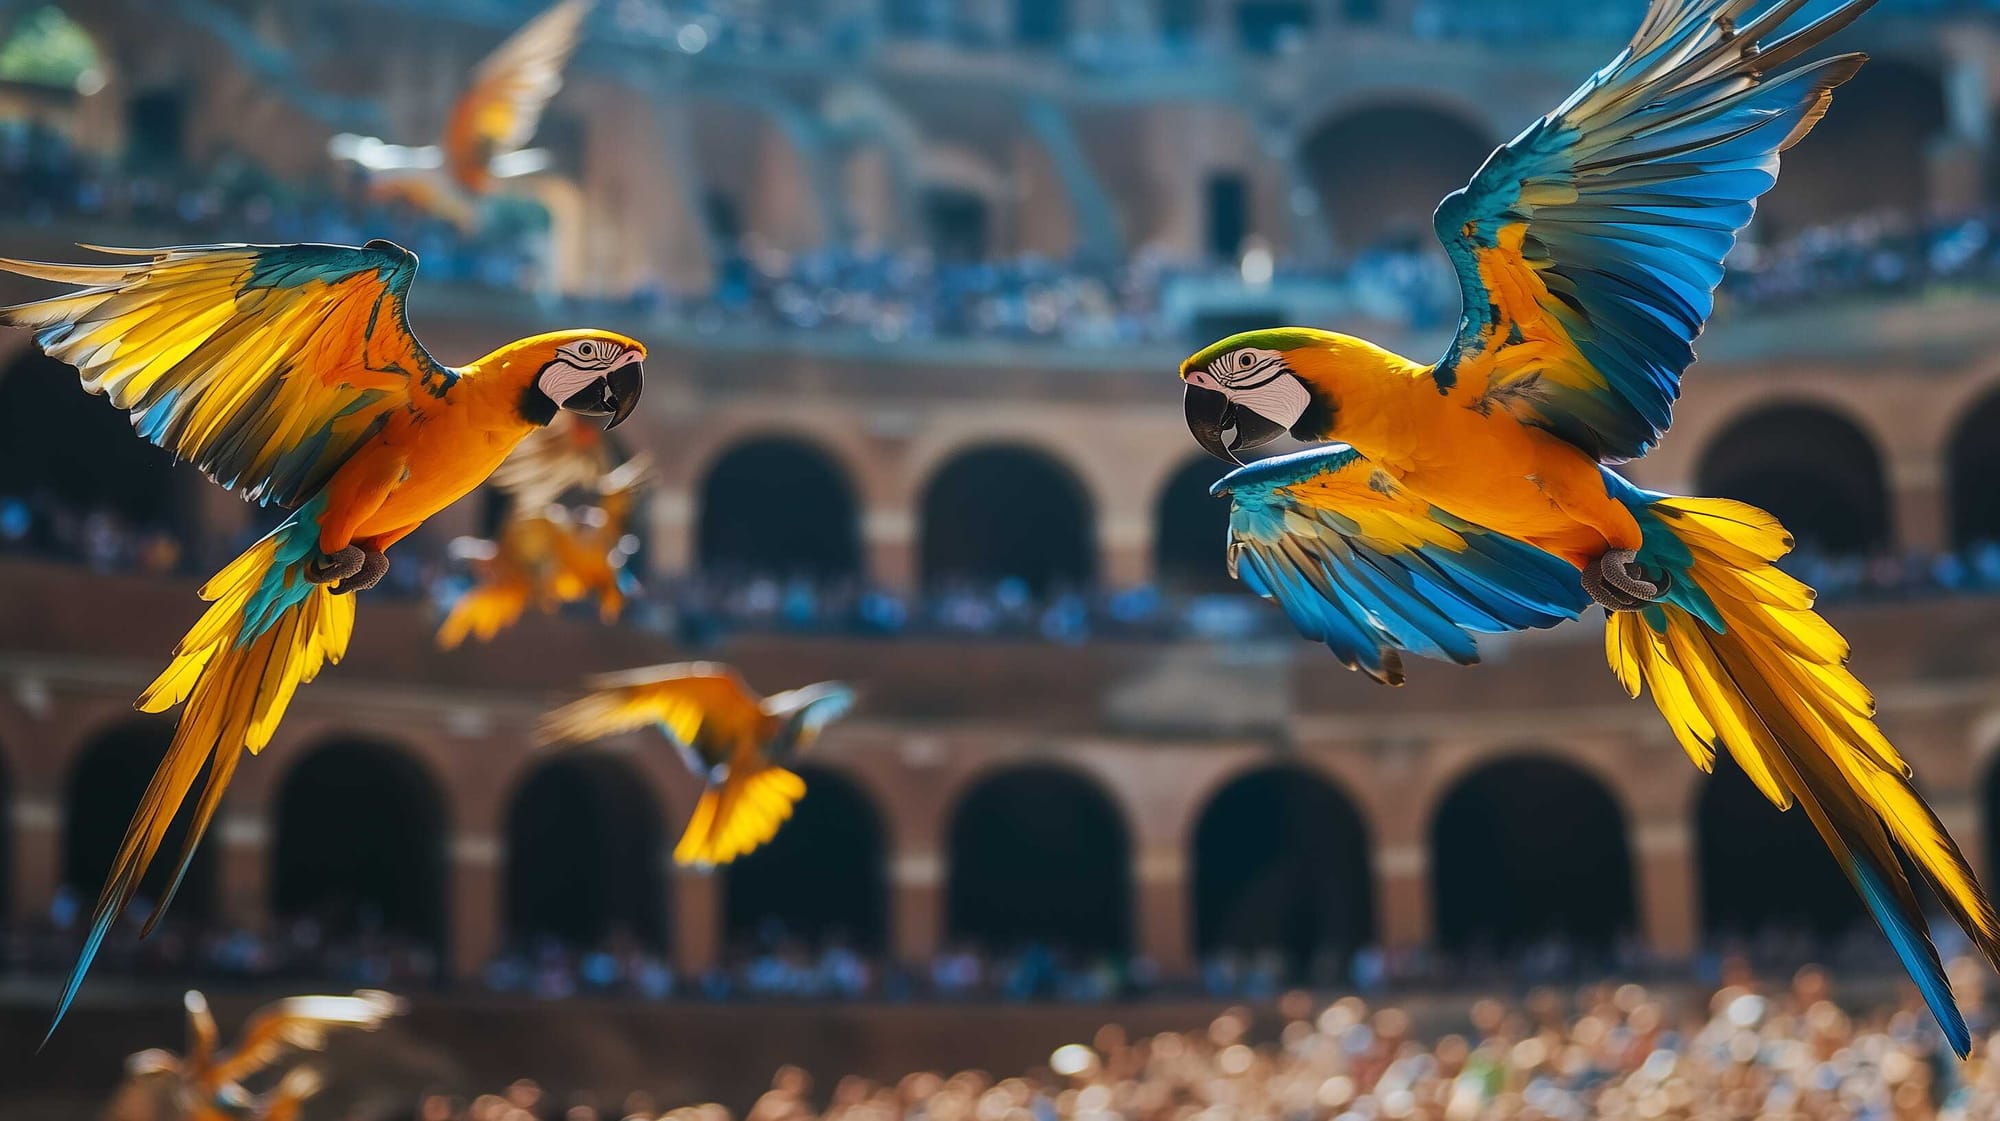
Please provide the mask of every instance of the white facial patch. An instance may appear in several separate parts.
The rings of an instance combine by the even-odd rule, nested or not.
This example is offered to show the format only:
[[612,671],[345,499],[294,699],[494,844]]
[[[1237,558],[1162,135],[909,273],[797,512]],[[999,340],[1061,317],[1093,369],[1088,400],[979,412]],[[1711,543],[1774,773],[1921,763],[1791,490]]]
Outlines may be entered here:
[[1295,425],[1311,403],[1311,395],[1302,382],[1296,377],[1287,373],[1254,388],[1225,391],[1239,407],[1247,408],[1287,429]]
[[578,392],[604,376],[601,370],[580,369],[561,359],[544,368],[539,377],[538,387],[552,401],[559,405]]
[[1282,354],[1274,349],[1243,348],[1228,353],[1210,363],[1206,369],[1193,372],[1188,379],[1190,383],[1218,390],[1234,403],[1288,429],[1294,425],[1311,403],[1311,395],[1303,383],[1289,371]]

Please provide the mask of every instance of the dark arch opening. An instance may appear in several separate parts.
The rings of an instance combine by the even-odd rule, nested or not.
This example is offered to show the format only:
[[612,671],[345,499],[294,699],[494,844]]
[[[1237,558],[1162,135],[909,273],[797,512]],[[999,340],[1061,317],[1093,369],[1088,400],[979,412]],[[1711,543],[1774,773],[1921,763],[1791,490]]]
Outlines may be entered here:
[[1702,928],[1710,939],[1789,937],[1828,940],[1842,937],[1871,924],[1863,904],[1801,808],[1781,812],[1765,798],[1725,751],[1720,753],[1712,776],[1704,780],[1697,807],[1697,842]]
[[[96,897],[106,879],[126,829],[172,739],[173,723],[165,718],[138,719],[100,734],[85,748],[72,767],[67,787],[63,859],[63,883],[87,904]],[[211,833],[197,850],[166,919],[167,924],[198,927],[215,916],[215,836]],[[178,813],[139,889],[145,905],[135,903],[131,910],[142,918],[170,885],[177,857],[184,844],[197,799],[189,799]]]
[[273,912],[282,919],[312,918],[330,941],[355,942],[387,938],[420,943],[436,953],[444,949],[448,827],[442,794],[421,764],[397,746],[361,740],[338,740],[316,748],[293,767],[280,789],[273,861]]
[[769,844],[729,865],[725,885],[726,927],[731,944],[741,946],[789,938],[816,947],[842,945],[867,953],[887,949],[886,845],[881,817],[867,795],[850,780],[823,768],[806,765],[793,768],[807,781],[807,793],[796,805],[792,818]]
[[927,243],[937,261],[949,264],[969,264],[985,260],[989,253],[991,237],[989,208],[986,199],[976,191],[952,186],[929,186],[920,195],[921,212]]
[[515,795],[508,818],[505,912],[509,937],[519,944],[549,939],[572,948],[591,948],[628,938],[652,950],[667,947],[665,854],[658,812],[650,797],[648,784],[631,764],[609,755],[578,753],[552,759],[538,766]]
[[1193,882],[1196,946],[1201,953],[1283,951],[1295,979],[1337,983],[1345,979],[1344,963],[1353,952],[1375,940],[1375,918],[1367,832],[1357,809],[1341,791],[1317,775],[1296,766],[1272,766],[1238,778],[1215,795],[1199,818],[1193,841]]
[[964,796],[952,816],[949,834],[947,900],[948,928],[953,938],[998,952],[1035,944],[1056,951],[1123,954],[1130,951],[1132,896],[1130,847],[1125,826],[1109,797],[1093,781],[1063,768],[1030,765],[986,778]]
[[1206,457],[1188,462],[1173,477],[1161,493],[1156,510],[1156,533],[1154,545],[1155,582],[1168,591],[1187,593],[1211,593],[1231,590],[1236,584],[1228,572],[1226,552],[1229,518],[1229,502],[1209,495],[1209,488],[1226,472]]
[[[0,930],[4,930],[12,917],[14,854],[15,841],[11,824],[0,828]],[[4,745],[0,745],[0,807],[7,807],[10,815],[14,806],[11,773],[7,765],[8,757]]]
[[1036,593],[1089,586],[1096,572],[1090,504],[1078,480],[1065,468],[1042,453],[1021,448],[995,447],[964,452],[940,469],[926,488],[922,506],[921,564],[925,583],[933,586],[958,581],[992,582],[1010,578],[1022,580]]
[[1347,112],[1320,125],[1303,145],[1303,161],[1329,225],[1348,253],[1389,243],[1430,251],[1435,247],[1431,218],[1439,201],[1466,182],[1496,146],[1482,130],[1457,115],[1424,105],[1384,104]]
[[1946,130],[1949,118],[1941,76],[1912,63],[1877,57],[1836,93],[1833,108],[1806,139],[1785,154],[1780,180],[1760,206],[1755,235],[1766,242],[1793,237],[1807,227],[1869,213],[1892,212],[1920,219],[1929,210],[1931,187],[1929,171],[1931,143]]
[[32,349],[15,360],[0,377],[0,496],[24,498],[37,513],[28,543],[43,551],[73,552],[84,548],[86,519],[93,514],[110,517],[132,530],[171,534],[185,541],[201,478],[188,467],[176,468],[171,455],[137,437],[126,415],[103,398],[83,391],[75,369]]
[[1705,450],[1698,472],[1698,488],[1703,494],[1743,501],[1772,513],[1784,524],[1803,548],[1835,555],[1871,554],[1890,546],[1890,509],[1882,465],[1873,443],[1858,427],[1835,413],[1810,405],[1786,404],[1764,407],[1731,423]]
[[[846,474],[832,458],[809,444],[789,439],[765,438],[738,445],[723,456],[708,473],[701,490],[701,510],[697,535],[699,563],[704,573],[784,577],[804,575],[819,579],[853,577],[862,570],[858,502]],[[782,508],[782,517],[770,512]]]
[[2000,477],[2000,394],[1992,394],[1966,414],[1951,439],[1948,456],[1948,481],[1951,518],[1951,538],[1954,546],[1963,549],[1977,544],[2000,542],[2000,487],[1994,484]]
[[1432,823],[1433,898],[1440,944],[1457,953],[1507,952],[1550,938],[1587,953],[1599,954],[1634,928],[1636,912],[1632,862],[1623,812],[1600,781],[1574,766],[1552,758],[1532,757],[1493,761],[1460,780],[1443,799]]

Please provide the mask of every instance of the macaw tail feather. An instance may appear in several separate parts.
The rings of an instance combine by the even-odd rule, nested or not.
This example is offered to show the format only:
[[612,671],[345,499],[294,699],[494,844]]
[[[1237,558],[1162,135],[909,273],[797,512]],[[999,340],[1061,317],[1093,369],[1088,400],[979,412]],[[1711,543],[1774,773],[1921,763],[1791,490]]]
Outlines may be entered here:
[[1899,853],[1904,855],[1985,957],[2000,967],[2000,921],[1960,850],[1912,784],[1912,770],[1876,726],[1872,694],[1845,668],[1848,644],[1813,608],[1813,591],[1774,567],[1793,541],[1776,519],[1755,507],[1724,500],[1634,494],[1630,504],[1646,532],[1640,563],[1669,573],[1674,584],[1662,601],[1640,611],[1612,613],[1607,630],[1607,656],[1621,683],[1634,697],[1647,688],[1685,751],[1704,772],[1711,769],[1718,749],[1727,749],[1763,794],[1780,809],[1802,808],[1884,931],[1958,1055],[1966,1056],[1971,1043]]
[[728,863],[768,842],[793,812],[794,805],[805,794],[805,783],[798,775],[780,766],[754,766],[732,770],[721,784],[708,787],[701,796],[687,828],[673,855],[677,863],[710,866]]
[[254,754],[267,745],[296,688],[345,653],[354,622],[354,600],[303,580],[303,564],[315,552],[320,498],[250,548],[204,585],[200,594],[211,605],[177,647],[172,662],[142,694],[136,707],[153,714],[186,702],[168,751],[159,765],[116,852],[81,951],[60,998],[50,1036],[62,1020],[111,927],[135,895],[177,814],[200,783],[199,798],[171,880],[146,922],[142,937],[157,925],[179,887],[245,748]]
[[501,581],[475,585],[453,603],[437,634],[437,644],[444,650],[457,649],[469,636],[483,642],[492,640],[500,631],[519,621],[529,603],[529,588],[524,581]]

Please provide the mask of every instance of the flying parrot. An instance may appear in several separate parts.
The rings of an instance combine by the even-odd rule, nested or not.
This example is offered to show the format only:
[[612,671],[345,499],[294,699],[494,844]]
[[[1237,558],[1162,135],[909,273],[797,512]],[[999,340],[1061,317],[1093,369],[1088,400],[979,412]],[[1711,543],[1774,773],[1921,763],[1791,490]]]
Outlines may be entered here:
[[443,366],[413,337],[405,311],[418,260],[403,248],[379,239],[362,247],[225,245],[152,250],[106,250],[126,260],[77,266],[0,259],[0,271],[79,287],[67,294],[0,310],[0,322],[33,329],[44,352],[79,369],[84,387],[129,412],[137,433],[252,501],[289,508],[291,516],[206,583],[200,595],[211,604],[137,705],[158,713],[185,703],[174,737],[122,841],[55,1019],[59,1023],[112,923],[134,896],[179,807],[203,784],[173,880],[145,925],[149,933],[164,912],[245,750],[255,754],[268,743],[296,688],[344,655],[356,616],[352,592],[372,587],[388,571],[387,549],[484,481],[522,439],[564,411],[620,423],[633,412],[642,390],[644,346],[624,335],[575,329],[517,340],[461,368]]
[[439,144],[412,148],[345,132],[330,139],[329,154],[361,165],[374,175],[370,186],[379,197],[395,199],[469,229],[477,225],[476,201],[493,192],[498,181],[532,174],[548,167],[548,153],[529,147],[547,105],[560,90],[564,70],[579,41],[584,21],[596,0],[560,0],[509,37],[475,69],[470,84],[450,109]]
[[[595,599],[603,622],[615,622],[638,585],[627,567],[628,555],[623,544],[637,496],[650,479],[650,459],[640,455],[613,467],[611,450],[601,430],[564,416],[528,437],[491,477],[494,485],[509,498],[509,509],[496,539],[462,538],[452,543],[453,554],[471,561],[476,583],[452,603],[436,637],[441,649],[454,649],[471,636],[485,642],[518,620],[530,605],[547,614],[571,602]],[[585,488],[597,495],[597,504],[574,510],[562,502],[568,491]]]
[[138,1082],[166,1079],[178,1113],[192,1121],[286,1121],[297,1116],[304,1101],[322,1088],[317,1073],[306,1067],[292,1067],[265,1093],[253,1094],[245,1083],[277,1067],[291,1051],[323,1051],[332,1032],[343,1029],[373,1031],[405,1009],[400,999],[381,991],[363,990],[349,996],[306,996],[277,1001],[252,1014],[237,1048],[220,1049],[220,1034],[204,994],[190,989],[183,998],[190,1032],[187,1055],[179,1056],[160,1048],[132,1054],[125,1063],[128,1077]]
[[1734,240],[1777,177],[1780,153],[1805,136],[1865,57],[1814,52],[1875,2],[1852,0],[1789,32],[1786,25],[1808,0],[1654,0],[1633,42],[1557,108],[1492,155],[1467,187],[1444,200],[1434,223],[1461,281],[1464,311],[1456,340],[1438,363],[1417,363],[1360,339],[1308,328],[1255,331],[1216,342],[1183,363],[1186,421],[1200,445],[1225,461],[1287,433],[1303,441],[1338,443],[1240,468],[1213,489],[1233,502],[1227,557],[1235,575],[1348,665],[1388,684],[1402,682],[1401,651],[1472,664],[1475,634],[1545,627],[1576,617],[1593,601],[1607,610],[1607,658],[1630,694],[1648,690],[1683,748],[1704,772],[1725,749],[1777,808],[1801,807],[1877,919],[1958,1054],[1971,1045],[1901,857],[1912,865],[1987,958],[2000,964],[2000,923],[1958,847],[1913,787],[1911,769],[1873,723],[1873,697],[1845,667],[1847,643],[1812,610],[1813,593],[1774,566],[1793,541],[1770,514],[1738,502],[1657,494],[1630,485],[1610,465],[1642,456],[1663,435]]
[[646,727],[655,727],[680,751],[687,766],[707,784],[673,857],[679,863],[706,866],[726,864],[770,841],[806,790],[803,780],[784,765],[816,742],[827,726],[851,711],[857,695],[848,685],[827,681],[760,698],[731,667],[707,663],[687,663],[652,667],[596,677],[588,682],[589,694],[546,715],[540,727],[544,744],[586,742]]

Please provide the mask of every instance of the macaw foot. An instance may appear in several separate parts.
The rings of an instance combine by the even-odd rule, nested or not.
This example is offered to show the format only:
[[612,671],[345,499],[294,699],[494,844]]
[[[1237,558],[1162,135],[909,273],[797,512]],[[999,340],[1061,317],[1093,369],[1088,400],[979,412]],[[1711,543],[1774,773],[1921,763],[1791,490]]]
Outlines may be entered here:
[[362,547],[363,563],[357,571],[344,578],[332,588],[334,595],[345,595],[372,588],[382,580],[389,567],[389,561],[383,551]]
[[1582,569],[1580,575],[1583,588],[1592,599],[1608,611],[1637,611],[1658,600],[1672,588],[1671,575],[1661,572],[1656,580],[1638,563],[1636,550],[1611,549]]
[[360,547],[351,545],[330,554],[322,556],[308,563],[304,571],[304,577],[309,583],[324,584],[343,581],[361,571],[366,562],[366,555]]

